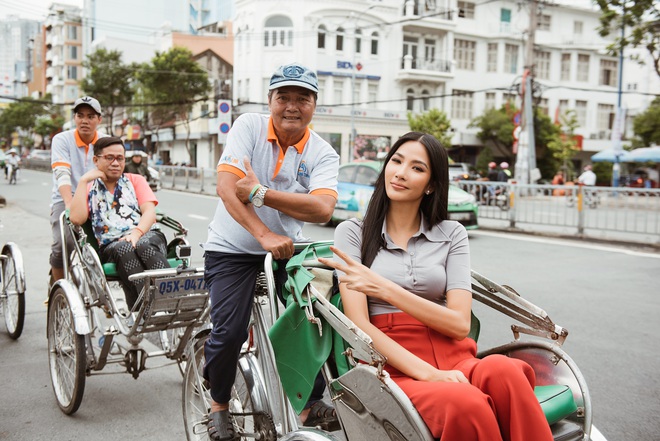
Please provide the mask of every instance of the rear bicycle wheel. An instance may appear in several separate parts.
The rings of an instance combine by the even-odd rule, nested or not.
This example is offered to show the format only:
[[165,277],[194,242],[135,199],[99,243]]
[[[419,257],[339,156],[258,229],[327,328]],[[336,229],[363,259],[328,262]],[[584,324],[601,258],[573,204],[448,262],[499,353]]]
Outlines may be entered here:
[[50,375],[53,388],[59,407],[65,414],[70,415],[77,411],[82,401],[84,391],[86,375],[86,360],[84,336],[75,332],[72,310],[63,288],[58,287],[49,301],[47,329]]
[[7,331],[10,338],[15,339],[19,338],[23,330],[25,315],[24,278],[22,261],[22,257],[19,250],[12,247],[6,247],[3,251],[4,257],[2,267],[2,292],[0,296],[2,303],[2,308]]

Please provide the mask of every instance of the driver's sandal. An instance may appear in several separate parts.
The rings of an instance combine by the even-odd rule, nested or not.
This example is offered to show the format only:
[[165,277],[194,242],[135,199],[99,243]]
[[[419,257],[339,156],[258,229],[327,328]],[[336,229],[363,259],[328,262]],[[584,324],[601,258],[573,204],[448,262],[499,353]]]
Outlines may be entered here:
[[236,434],[233,423],[233,419],[228,410],[222,410],[220,411],[213,412],[209,415],[209,419],[207,426],[209,438],[213,441],[227,441],[236,439]]

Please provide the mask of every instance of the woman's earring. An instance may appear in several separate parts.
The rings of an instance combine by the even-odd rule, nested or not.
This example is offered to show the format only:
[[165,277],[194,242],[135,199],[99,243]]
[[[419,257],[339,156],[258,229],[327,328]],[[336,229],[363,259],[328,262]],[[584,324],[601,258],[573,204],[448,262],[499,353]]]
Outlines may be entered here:
[[430,190],[426,190],[425,194],[426,193],[428,195],[432,192]]

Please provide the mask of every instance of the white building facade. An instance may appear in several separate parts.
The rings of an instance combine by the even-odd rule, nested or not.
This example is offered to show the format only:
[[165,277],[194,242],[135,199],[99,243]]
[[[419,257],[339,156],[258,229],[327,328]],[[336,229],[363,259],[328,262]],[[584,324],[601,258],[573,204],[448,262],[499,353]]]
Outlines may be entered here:
[[[488,107],[498,107],[512,98],[519,107],[518,87],[525,65],[526,32],[529,26],[529,4],[519,8],[516,1],[399,0],[363,1],[331,0],[320,2],[293,0],[274,2],[263,0],[236,0],[235,29],[234,98],[237,112],[267,112],[266,98],[269,78],[277,66],[294,61],[305,64],[318,73],[320,89],[318,105],[312,126],[339,151],[343,162],[359,157],[370,157],[409,129],[407,115],[437,108],[444,111],[451,119],[455,146],[480,146],[475,130],[467,125]],[[599,11],[562,5],[540,7],[535,42],[535,79],[540,85],[538,104],[554,119],[557,110],[575,109],[580,126],[577,133],[583,136],[582,150],[585,157],[612,145],[610,139],[618,95],[618,58],[606,55],[605,48],[610,42],[597,35]],[[628,59],[625,66],[622,106],[629,109],[628,118],[643,110],[653,98],[636,92],[660,93],[657,76],[651,78],[652,66],[642,67]],[[352,148],[351,137],[353,127],[356,134],[356,149]],[[625,90],[627,84],[636,84],[637,90]]]
[[82,34],[82,24],[80,8],[74,6],[62,4],[52,4],[45,22],[45,41],[46,49],[45,53],[46,65],[46,93],[52,94],[52,102],[57,104],[72,103],[80,96],[79,81],[83,78],[82,65],[83,57]]

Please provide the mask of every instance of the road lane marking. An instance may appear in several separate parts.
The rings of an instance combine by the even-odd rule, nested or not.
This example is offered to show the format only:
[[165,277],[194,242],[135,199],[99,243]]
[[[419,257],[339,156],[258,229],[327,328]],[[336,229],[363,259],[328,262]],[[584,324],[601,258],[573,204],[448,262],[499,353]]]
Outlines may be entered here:
[[188,217],[195,219],[202,220],[206,220],[210,219],[208,217],[194,214],[188,214]]
[[597,429],[595,425],[592,424],[592,428],[590,436],[590,440],[593,441],[607,441],[603,434]]
[[478,230],[471,230],[469,234],[479,236],[489,236],[508,239],[554,245],[563,245],[592,250],[619,253],[637,257],[643,257],[660,259],[660,253],[655,253],[638,251],[612,246],[592,244],[583,243],[572,240],[557,238],[545,238],[520,234]]

